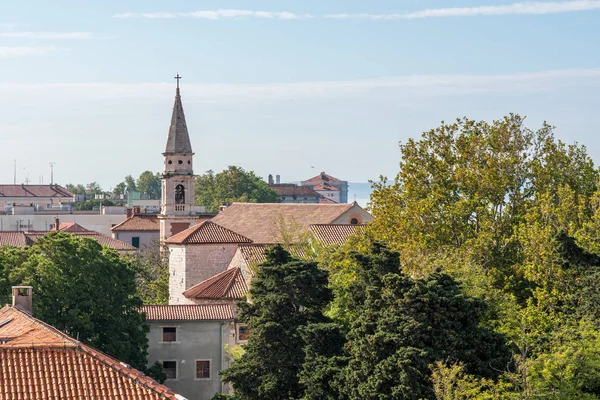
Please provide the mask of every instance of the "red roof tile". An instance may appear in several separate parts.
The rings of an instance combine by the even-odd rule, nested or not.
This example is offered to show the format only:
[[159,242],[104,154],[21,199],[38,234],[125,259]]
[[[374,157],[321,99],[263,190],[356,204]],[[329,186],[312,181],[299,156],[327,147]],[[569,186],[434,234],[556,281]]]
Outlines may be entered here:
[[68,197],[72,197],[75,195],[65,188],[59,185],[0,185],[0,197]]
[[142,307],[141,311],[146,313],[146,321],[176,321],[199,320],[230,320],[235,318],[234,307],[232,304],[224,303],[213,303],[209,304],[187,305],[146,305]]
[[338,224],[317,224],[310,226],[310,230],[315,238],[317,240],[326,245],[341,245],[346,242],[349,236],[355,234],[362,234],[364,231],[364,225]]
[[319,203],[322,204],[339,204],[333,200],[327,198],[323,196],[321,196],[319,200]]
[[333,182],[340,183],[344,181],[341,181],[341,180],[323,172],[320,173],[320,174],[316,176],[305,181],[302,181],[302,186],[306,183],[313,184],[317,184],[321,182]]
[[[58,230],[70,233],[81,232],[93,232],[89,230],[78,224],[74,222],[59,222],[59,226]],[[57,231],[56,227],[52,227],[51,231]]]
[[111,228],[111,231],[160,231],[160,225],[158,217],[155,215],[142,215],[138,214],[130,217],[118,224]]
[[17,247],[19,248],[28,246],[32,244],[28,239],[24,232],[18,231],[0,231],[0,246],[6,246]]
[[313,187],[314,190],[317,191],[339,191],[340,189],[327,183],[322,183]]
[[[253,277],[255,268],[256,267],[266,261],[265,251],[271,245],[265,245],[261,244],[257,245],[253,244],[247,245],[239,245],[236,251],[240,253],[245,264],[250,267],[250,272]],[[292,256],[300,259],[309,260],[313,259],[313,255],[306,251],[305,246],[295,246],[293,245],[286,248],[286,249]],[[228,271],[238,266],[233,268],[229,267]]]
[[316,196],[314,197],[321,196],[313,190],[307,187],[301,186],[294,184],[270,184],[269,187],[275,191],[276,191],[279,196]]
[[211,221],[204,221],[199,224],[191,227],[167,239],[164,243],[171,244],[190,244],[221,243],[251,243],[251,240],[231,230]]
[[175,400],[179,397],[167,387],[158,383],[135,369],[101,352],[81,343],[52,327],[13,307],[5,306],[0,311],[0,399],[24,400],[43,399],[67,399],[82,400],[86,399],[147,400],[169,399]]
[[255,243],[266,244],[281,242],[282,231],[301,234],[306,231],[311,224],[327,224],[333,222],[353,207],[353,204],[300,204],[278,203],[233,203],[210,221],[245,236]]
[[248,287],[239,268],[232,268],[216,275],[209,279],[199,283],[184,292],[183,295],[188,298],[199,299],[208,299],[221,300],[225,299],[232,300],[244,298],[248,291]]

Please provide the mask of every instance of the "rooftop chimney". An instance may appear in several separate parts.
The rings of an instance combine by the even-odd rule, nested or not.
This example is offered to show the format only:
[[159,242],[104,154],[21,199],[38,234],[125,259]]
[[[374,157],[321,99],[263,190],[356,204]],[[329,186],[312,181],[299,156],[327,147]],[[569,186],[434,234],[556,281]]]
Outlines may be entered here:
[[18,309],[31,315],[32,313],[32,286],[12,286],[12,306]]
[[127,208],[126,211],[126,218],[130,218],[133,214],[133,209],[131,208]]
[[269,174],[268,177],[268,183],[269,185],[273,185],[274,183],[273,179],[273,175],[271,174]]
[[279,186],[280,182],[280,175],[276,175],[276,184],[278,184]]
[[60,222],[58,217],[55,217],[54,222],[54,230],[58,231],[59,230]]

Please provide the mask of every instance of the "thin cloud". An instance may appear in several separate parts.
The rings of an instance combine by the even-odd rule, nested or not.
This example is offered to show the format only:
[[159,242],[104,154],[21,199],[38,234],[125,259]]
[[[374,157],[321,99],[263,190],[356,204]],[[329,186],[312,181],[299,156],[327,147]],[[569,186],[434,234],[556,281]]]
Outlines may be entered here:
[[600,9],[600,0],[576,0],[574,1],[552,2],[524,2],[498,6],[485,6],[469,7],[428,9],[411,13],[399,14],[336,14],[326,15],[325,18],[340,19],[363,19],[384,20],[407,19],[437,18],[442,17],[462,17],[485,16],[526,15],[537,15],[563,13]]
[[44,47],[15,46],[0,46],[0,58],[10,58],[30,56],[39,56],[44,55],[55,52],[57,50],[54,46]]
[[392,13],[378,14],[362,13],[356,14],[346,13],[330,14],[317,16],[309,14],[299,14],[290,12],[225,9],[184,12],[125,13],[116,14],[112,17],[125,19],[132,18],[155,19],[191,18],[213,20],[232,20],[249,18],[290,20],[316,18],[335,19],[402,20],[447,17],[498,16],[515,15],[539,15],[587,11],[600,9],[600,0],[573,0],[571,1],[545,2],[520,2],[506,5],[494,6],[486,6],[427,9],[410,13]]
[[17,38],[40,39],[80,39],[84,40],[89,39],[111,39],[116,38],[111,36],[99,36],[93,33],[89,32],[37,32],[31,31],[23,32],[11,31],[9,32],[0,32],[0,38]]
[[112,17],[117,18],[133,18],[156,19],[190,18],[214,20],[228,20],[249,18],[272,19],[281,19],[288,20],[306,18],[310,18],[313,16],[306,14],[299,14],[288,12],[242,10],[230,9],[220,9],[216,10],[210,10],[186,12],[167,12],[145,13],[127,13],[117,14]]

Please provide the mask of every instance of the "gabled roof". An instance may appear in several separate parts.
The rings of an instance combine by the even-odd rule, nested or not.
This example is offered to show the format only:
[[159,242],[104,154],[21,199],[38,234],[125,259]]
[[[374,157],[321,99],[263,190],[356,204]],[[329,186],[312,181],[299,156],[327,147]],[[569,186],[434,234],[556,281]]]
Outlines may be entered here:
[[341,181],[341,180],[323,172],[320,173],[320,174],[305,181],[302,181],[302,185],[309,184],[317,184],[321,182],[333,182],[340,183],[344,181]]
[[[58,230],[70,233],[81,232],[93,232],[74,222],[59,222],[59,225]],[[52,227],[51,231],[57,231],[56,227]]]
[[158,217],[155,215],[151,215],[137,214],[133,215],[120,223],[110,228],[110,230],[114,232],[127,231],[160,231],[160,225]]
[[239,268],[233,268],[222,272],[205,281],[201,282],[182,293],[186,298],[200,299],[223,300],[234,300],[243,298],[248,291],[248,286],[245,281]]
[[327,183],[322,183],[313,187],[313,190],[318,191],[339,191],[340,189]]
[[362,234],[364,231],[364,225],[340,224],[316,224],[311,226],[309,228],[315,239],[326,245],[341,245],[346,242],[349,236],[356,234]]
[[317,197],[321,195],[310,188],[304,186],[300,186],[295,184],[270,184],[269,187],[270,188],[277,192],[278,196],[313,196]]
[[57,184],[49,185],[16,185],[4,184],[0,186],[0,197],[33,197],[31,198],[41,197],[45,198],[52,197],[72,197],[75,195],[65,188]]
[[34,399],[67,399],[82,400],[86,399],[149,400],[169,399],[174,400],[182,398],[163,385],[126,364],[119,361],[72,338],[49,325],[13,307],[5,306],[0,311],[0,377],[4,377],[0,386],[0,398],[17,400]]
[[33,243],[26,237],[25,232],[19,231],[0,231],[0,246],[6,246],[22,248],[23,247],[29,246]]
[[171,122],[169,130],[168,138],[164,154],[193,154],[182,104],[182,103],[179,89],[177,87]]
[[210,221],[240,234],[259,244],[270,244],[280,242],[282,231],[292,231],[296,233],[305,232],[311,224],[326,224],[331,223],[353,207],[353,204],[297,204],[275,203],[233,203]]
[[197,244],[246,243],[251,243],[251,240],[235,232],[209,220],[202,222],[183,231],[167,239],[164,243],[171,244]]
[[215,303],[209,304],[187,305],[146,305],[142,307],[141,311],[146,313],[146,321],[172,321],[221,320],[230,320],[235,318],[234,305],[226,303],[221,304]]

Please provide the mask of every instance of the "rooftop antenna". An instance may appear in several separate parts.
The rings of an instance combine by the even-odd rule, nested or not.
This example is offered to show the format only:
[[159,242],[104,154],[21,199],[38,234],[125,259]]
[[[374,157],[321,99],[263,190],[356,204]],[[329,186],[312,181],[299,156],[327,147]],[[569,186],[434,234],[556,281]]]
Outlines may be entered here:
[[51,186],[54,182],[53,181],[53,171],[54,165],[57,163],[53,162],[50,162],[49,165],[51,169],[51,180],[50,184]]

